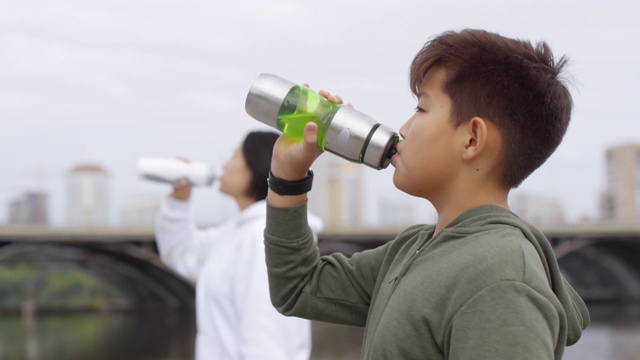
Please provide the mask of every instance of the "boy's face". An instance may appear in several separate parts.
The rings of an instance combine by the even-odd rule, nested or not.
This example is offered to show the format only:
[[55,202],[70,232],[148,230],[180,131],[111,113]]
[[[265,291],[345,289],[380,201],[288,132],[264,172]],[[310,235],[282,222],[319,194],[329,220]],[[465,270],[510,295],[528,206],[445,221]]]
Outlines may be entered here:
[[395,169],[393,180],[396,187],[408,194],[428,199],[433,202],[439,196],[444,196],[456,172],[455,129],[451,121],[452,102],[449,96],[442,91],[441,86],[446,77],[446,70],[435,68],[428,72],[420,87],[417,106],[415,114],[401,127],[400,132],[405,139],[398,144],[398,154],[393,157],[391,162]]

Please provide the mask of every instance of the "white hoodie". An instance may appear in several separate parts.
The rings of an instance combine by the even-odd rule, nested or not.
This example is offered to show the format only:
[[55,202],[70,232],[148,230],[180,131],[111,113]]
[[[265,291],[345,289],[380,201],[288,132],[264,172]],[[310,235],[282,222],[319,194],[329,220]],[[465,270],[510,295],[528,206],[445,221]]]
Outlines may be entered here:
[[[178,273],[196,283],[196,311],[197,321],[196,360],[272,359],[277,360],[308,360],[311,352],[311,321],[293,317],[286,317],[277,312],[271,303],[264,253],[264,232],[266,221],[266,204],[264,200],[256,202],[219,227],[199,230],[191,222],[189,202],[166,197],[156,218],[156,240],[162,261]],[[309,223],[316,233],[322,229],[322,221],[310,215]]]

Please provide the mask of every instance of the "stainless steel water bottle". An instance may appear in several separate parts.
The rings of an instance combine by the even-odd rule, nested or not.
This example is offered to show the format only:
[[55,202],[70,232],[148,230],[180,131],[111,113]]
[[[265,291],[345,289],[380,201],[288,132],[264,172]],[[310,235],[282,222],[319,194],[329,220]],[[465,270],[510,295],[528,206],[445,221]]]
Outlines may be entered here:
[[214,182],[217,177],[217,172],[213,166],[202,162],[186,162],[178,159],[166,158],[140,158],[137,166],[138,176],[144,179],[159,182],[169,183],[176,186],[181,179],[186,179],[192,186],[209,186]]
[[365,164],[376,169],[383,169],[389,165],[391,156],[396,152],[395,146],[399,140],[398,134],[389,128],[379,123],[371,117],[351,107],[332,103],[316,92],[304,86],[299,85],[272,74],[261,74],[253,83],[247,95],[245,106],[247,113],[255,119],[296,138],[302,139],[305,125],[309,122],[318,124],[318,146],[327,151],[350,161]]

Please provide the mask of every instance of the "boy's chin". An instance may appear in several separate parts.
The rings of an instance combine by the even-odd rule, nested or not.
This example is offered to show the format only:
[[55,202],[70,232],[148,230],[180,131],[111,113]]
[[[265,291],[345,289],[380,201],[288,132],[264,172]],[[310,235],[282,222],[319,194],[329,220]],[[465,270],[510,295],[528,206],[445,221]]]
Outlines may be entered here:
[[404,192],[406,193],[408,192],[404,189],[402,180],[397,170],[395,170],[393,176],[393,183],[395,187],[399,190]]

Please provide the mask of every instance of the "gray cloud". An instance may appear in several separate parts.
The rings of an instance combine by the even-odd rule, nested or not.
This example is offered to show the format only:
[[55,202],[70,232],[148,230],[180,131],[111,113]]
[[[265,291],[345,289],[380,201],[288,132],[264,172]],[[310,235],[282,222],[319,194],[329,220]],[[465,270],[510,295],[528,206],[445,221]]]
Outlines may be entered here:
[[[398,128],[416,106],[407,86],[408,66],[414,54],[430,36],[445,30],[477,27],[514,37],[548,41],[556,54],[568,54],[575,104],[573,122],[565,140],[554,156],[518,190],[556,196],[562,200],[571,219],[597,215],[597,194],[604,187],[603,150],[619,142],[638,141],[639,126],[633,117],[638,91],[635,85],[640,76],[638,47],[634,45],[640,26],[635,18],[639,6],[629,1],[590,2],[570,1],[397,1],[389,2],[355,1],[171,1],[167,0],[91,1],[3,1],[0,14],[0,153],[0,222],[6,217],[6,204],[16,193],[29,188],[43,188],[51,193],[52,218],[57,225],[64,222],[64,173],[80,161],[99,162],[109,169],[112,179],[112,213],[117,224],[117,207],[131,198],[166,192],[166,188],[136,180],[134,167],[137,156],[184,156],[217,163],[229,156],[246,131],[262,126],[244,114],[244,96],[254,78],[261,72],[275,73],[297,82],[309,82],[315,88],[328,88],[393,128]],[[390,171],[368,171],[372,200],[381,195],[406,196],[391,187]],[[204,190],[200,206],[203,218],[217,211],[210,203],[231,204],[211,190]]]

